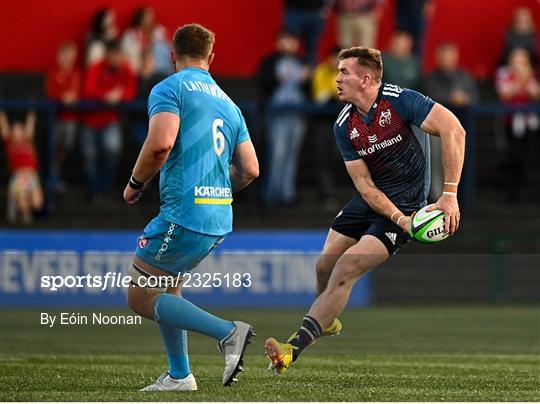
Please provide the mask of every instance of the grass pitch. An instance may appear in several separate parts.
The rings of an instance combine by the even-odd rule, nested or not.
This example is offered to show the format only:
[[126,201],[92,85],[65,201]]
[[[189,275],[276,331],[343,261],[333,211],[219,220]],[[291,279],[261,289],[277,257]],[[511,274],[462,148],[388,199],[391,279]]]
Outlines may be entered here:
[[[305,351],[297,363],[281,377],[275,377],[266,371],[267,362],[262,353],[265,338],[269,336],[285,339],[297,328],[304,310],[233,310],[216,312],[228,318],[244,320],[254,325],[257,335],[246,356],[246,373],[240,374],[240,382],[229,389],[221,386],[223,364],[212,339],[190,333],[189,344],[192,370],[199,386],[198,392],[138,393],[138,389],[150,383],[167,368],[157,328],[148,320],[137,326],[57,326],[50,328],[39,325],[40,310],[3,310],[0,314],[0,401],[144,401],[482,401],[540,401],[540,308],[536,306],[460,306],[456,307],[383,307],[347,310],[341,318],[345,326],[341,336],[323,339]],[[119,310],[96,310],[108,314],[128,314]],[[61,310],[47,310],[51,314],[58,314]],[[82,314],[90,314],[89,310],[78,310]]]

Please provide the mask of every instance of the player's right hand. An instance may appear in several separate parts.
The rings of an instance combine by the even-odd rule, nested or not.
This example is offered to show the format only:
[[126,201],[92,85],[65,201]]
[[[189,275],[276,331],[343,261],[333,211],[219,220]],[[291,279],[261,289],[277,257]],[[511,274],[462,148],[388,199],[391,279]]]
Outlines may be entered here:
[[414,212],[409,216],[404,216],[402,220],[401,218],[399,221],[399,225],[403,231],[407,233],[409,235],[411,235],[411,224],[413,219],[416,214],[416,212]]
[[128,182],[125,188],[123,194],[124,199],[127,204],[133,204],[135,203],[142,197],[143,189],[136,190],[131,187]]

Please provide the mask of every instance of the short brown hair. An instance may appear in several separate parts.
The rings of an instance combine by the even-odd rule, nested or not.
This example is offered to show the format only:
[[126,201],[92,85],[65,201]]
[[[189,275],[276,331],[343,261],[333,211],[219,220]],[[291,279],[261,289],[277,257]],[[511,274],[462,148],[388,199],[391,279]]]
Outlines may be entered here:
[[193,23],[185,25],[177,29],[173,37],[173,44],[174,52],[179,56],[188,56],[196,58],[206,58],[210,53],[215,40],[215,34],[201,25]]
[[359,65],[367,68],[373,72],[374,79],[378,82],[382,79],[383,66],[381,53],[378,49],[363,47],[350,47],[352,48],[342,49],[338,56],[340,60],[351,58],[356,58]]

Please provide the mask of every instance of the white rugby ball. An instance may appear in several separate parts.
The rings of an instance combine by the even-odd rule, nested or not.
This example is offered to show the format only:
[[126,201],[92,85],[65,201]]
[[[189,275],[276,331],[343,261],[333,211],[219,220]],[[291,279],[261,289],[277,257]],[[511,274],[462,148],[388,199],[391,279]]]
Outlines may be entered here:
[[439,242],[447,238],[449,234],[444,232],[444,220],[445,216],[443,211],[437,209],[432,211],[428,212],[429,205],[428,205],[418,211],[411,222],[411,235],[418,242],[427,244]]

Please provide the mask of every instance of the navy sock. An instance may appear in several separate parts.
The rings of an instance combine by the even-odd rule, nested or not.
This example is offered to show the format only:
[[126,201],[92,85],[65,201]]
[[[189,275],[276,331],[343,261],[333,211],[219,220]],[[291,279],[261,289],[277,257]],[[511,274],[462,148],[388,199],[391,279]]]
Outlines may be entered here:
[[302,324],[295,337],[289,342],[293,347],[293,361],[295,361],[304,349],[308,346],[320,336],[322,332],[322,329],[318,322],[314,318],[309,316],[304,316]]

